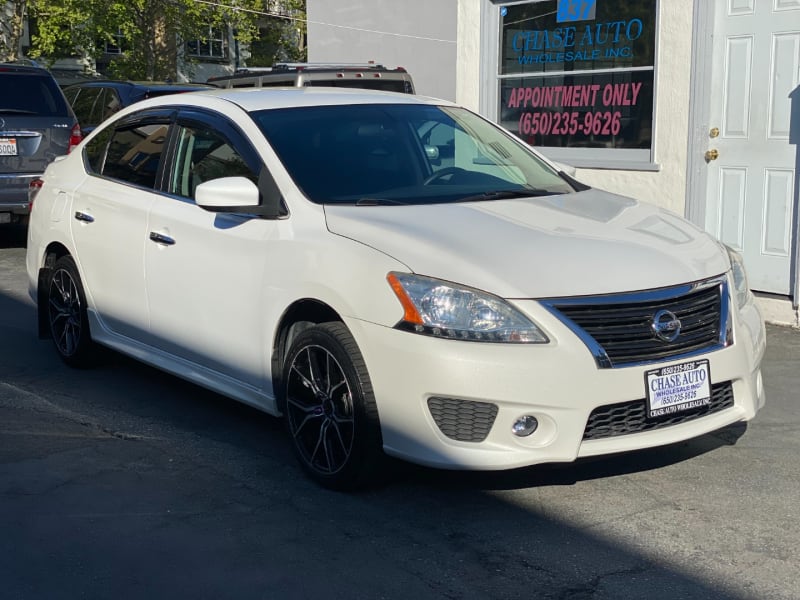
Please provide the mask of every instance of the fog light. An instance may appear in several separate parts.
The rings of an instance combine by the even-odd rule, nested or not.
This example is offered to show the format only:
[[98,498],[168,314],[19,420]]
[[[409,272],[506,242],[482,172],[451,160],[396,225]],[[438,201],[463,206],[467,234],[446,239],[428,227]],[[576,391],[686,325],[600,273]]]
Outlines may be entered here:
[[525,415],[517,420],[512,427],[512,432],[519,437],[526,437],[535,432],[538,427],[538,421],[533,415]]

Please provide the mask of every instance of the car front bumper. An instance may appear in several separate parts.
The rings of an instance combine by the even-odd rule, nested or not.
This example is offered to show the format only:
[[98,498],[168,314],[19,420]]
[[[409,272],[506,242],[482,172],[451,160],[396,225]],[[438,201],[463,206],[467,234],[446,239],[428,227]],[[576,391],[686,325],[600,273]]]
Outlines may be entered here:
[[[760,367],[765,345],[764,321],[752,301],[733,317],[733,345],[696,357],[709,360],[712,385],[729,382],[733,403],[715,412],[676,424],[598,439],[583,439],[587,423],[594,408],[645,400],[645,372],[656,367],[684,363],[686,359],[611,369],[599,369],[586,346],[571,331],[534,301],[517,302],[547,333],[551,343],[538,345],[491,344],[439,339],[406,332],[358,320],[345,320],[366,359],[380,418],[385,452],[391,455],[427,466],[452,469],[499,470],[552,462],[568,462],[580,458],[664,445],[703,435],[733,423],[752,419],[765,402]],[[538,419],[538,429],[529,437],[518,437],[511,432],[514,422],[528,414]]]

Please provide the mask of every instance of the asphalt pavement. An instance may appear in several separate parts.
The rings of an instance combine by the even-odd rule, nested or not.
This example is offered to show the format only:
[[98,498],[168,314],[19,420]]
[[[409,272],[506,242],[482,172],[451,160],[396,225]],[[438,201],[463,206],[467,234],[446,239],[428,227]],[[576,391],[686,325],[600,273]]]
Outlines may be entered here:
[[495,599],[710,599],[753,600],[800,598],[800,478],[797,459],[800,448],[800,331],[770,325],[764,373],[768,404],[752,423],[732,426],[692,441],[643,452],[501,473],[454,473],[391,463],[385,485],[359,494],[341,494],[320,489],[300,473],[278,420],[110,352],[96,369],[73,370],[60,363],[49,343],[36,338],[34,308],[26,294],[24,234],[0,235],[0,598],[17,600],[62,598]]

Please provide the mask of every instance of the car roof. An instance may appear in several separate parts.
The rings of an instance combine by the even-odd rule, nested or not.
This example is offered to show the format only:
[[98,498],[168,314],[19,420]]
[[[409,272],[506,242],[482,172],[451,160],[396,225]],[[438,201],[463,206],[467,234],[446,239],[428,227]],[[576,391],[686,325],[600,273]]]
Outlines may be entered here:
[[363,104],[456,105],[447,101],[422,96],[357,88],[295,87],[275,88],[219,89],[150,99],[139,103],[138,107],[174,105],[216,106],[219,99],[236,105],[248,112],[270,109],[317,106]]
[[26,73],[36,75],[44,75],[52,77],[52,75],[48,70],[41,67],[25,65],[21,65],[13,63],[0,63],[0,72]]

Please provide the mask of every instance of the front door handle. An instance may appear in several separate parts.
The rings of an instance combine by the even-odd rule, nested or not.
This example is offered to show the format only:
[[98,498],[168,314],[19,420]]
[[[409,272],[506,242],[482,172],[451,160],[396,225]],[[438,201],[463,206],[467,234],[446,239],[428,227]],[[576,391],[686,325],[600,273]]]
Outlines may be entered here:
[[169,245],[173,245],[176,243],[174,239],[168,236],[155,232],[150,232],[149,237],[150,240],[160,244]]
[[75,219],[86,223],[90,223],[94,222],[94,217],[86,213],[80,211],[76,211],[74,215]]
[[719,157],[719,151],[716,149],[711,149],[705,152],[705,160],[709,162],[715,160]]

